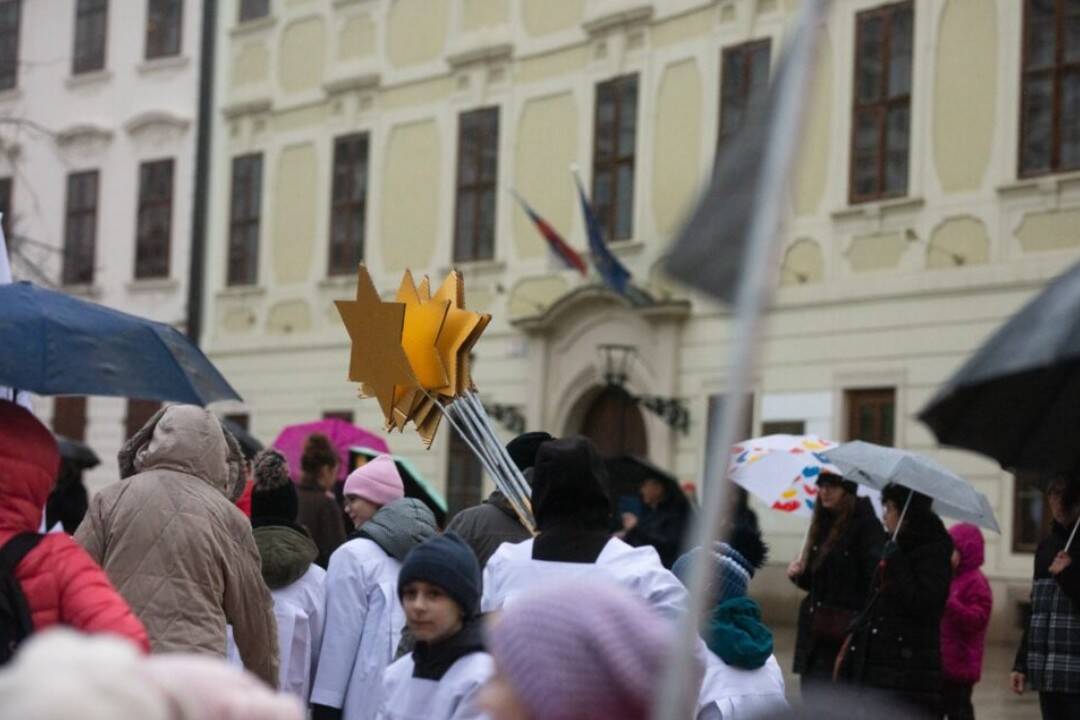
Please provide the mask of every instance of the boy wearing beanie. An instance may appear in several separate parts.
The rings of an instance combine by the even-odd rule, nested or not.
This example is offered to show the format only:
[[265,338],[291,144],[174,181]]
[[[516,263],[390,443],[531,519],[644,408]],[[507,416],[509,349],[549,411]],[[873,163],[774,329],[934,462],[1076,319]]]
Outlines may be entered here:
[[431,539],[411,551],[401,569],[398,580],[398,593],[409,628],[416,640],[415,649],[391,665],[384,673],[382,704],[377,719],[382,720],[405,720],[422,717],[432,720],[463,720],[484,716],[473,704],[473,696],[493,672],[491,657],[484,651],[482,626],[477,616],[480,596],[480,568],[473,552],[459,535],[449,532]]
[[352,471],[345,481],[343,489],[346,513],[352,521],[355,529],[359,530],[365,522],[371,519],[380,508],[404,497],[404,486],[393,459],[387,455],[378,455],[356,470]]

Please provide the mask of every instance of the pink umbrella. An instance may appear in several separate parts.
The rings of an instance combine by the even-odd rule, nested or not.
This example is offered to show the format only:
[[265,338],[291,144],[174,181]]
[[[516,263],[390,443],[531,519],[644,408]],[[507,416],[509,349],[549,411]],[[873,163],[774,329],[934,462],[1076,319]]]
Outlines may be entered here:
[[389,454],[389,449],[382,437],[365,429],[339,419],[327,419],[319,421],[284,427],[272,445],[284,454],[288,461],[290,474],[295,482],[299,482],[301,474],[300,462],[306,440],[312,433],[320,433],[327,436],[339,454],[338,480],[345,480],[349,467],[349,446],[363,446]]

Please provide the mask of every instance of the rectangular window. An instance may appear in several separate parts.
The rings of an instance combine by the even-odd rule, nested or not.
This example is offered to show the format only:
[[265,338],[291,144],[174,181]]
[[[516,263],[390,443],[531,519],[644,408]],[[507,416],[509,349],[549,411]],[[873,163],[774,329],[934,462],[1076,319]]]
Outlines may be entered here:
[[1046,535],[1051,523],[1050,510],[1044,494],[1040,488],[1039,476],[1035,473],[1019,471],[1014,475],[1013,500],[1012,552],[1017,553],[1034,553],[1040,540]]
[[592,191],[592,204],[606,241],[631,239],[633,231],[633,217],[638,75],[626,75],[597,85],[594,125],[594,145]]
[[764,436],[777,434],[796,435],[805,435],[805,421],[799,420],[775,420],[773,421],[764,421],[762,424],[761,434]]
[[856,18],[855,76],[851,139],[851,175],[849,195],[852,203],[905,195],[908,190],[913,31],[913,7],[910,1],[883,6],[859,13]]
[[96,230],[99,175],[97,170],[69,174],[67,187],[66,216],[62,280],[65,285],[88,285],[93,283],[96,248]]
[[323,420],[338,420],[352,424],[354,421],[354,413],[350,410],[331,410],[323,412],[322,417]]
[[446,491],[448,510],[448,520],[461,510],[479,504],[482,498],[482,487],[483,467],[466,442],[460,438],[457,432],[448,428],[450,440],[449,444]]
[[1028,176],[1080,169],[1080,3],[1075,0],[1025,0],[1022,71],[1020,156],[1020,176]]
[[100,70],[105,67],[108,0],[77,0],[76,9],[72,73],[79,74]]
[[15,88],[17,84],[20,25],[20,8],[21,0],[0,0],[0,91]]
[[128,399],[125,420],[125,438],[130,438],[144,426],[162,406],[162,402],[154,400]]
[[366,221],[366,208],[368,169],[368,134],[360,133],[336,139],[334,146],[330,240],[328,260],[328,276],[353,274],[363,256]]
[[240,0],[239,21],[244,22],[261,18],[269,15],[269,0]]
[[722,69],[720,123],[718,135],[718,147],[729,137],[740,128],[750,111],[766,99],[769,83],[771,40],[763,39],[724,49],[722,55]]
[[147,9],[146,40],[145,58],[148,60],[179,55],[181,48],[183,9],[183,0],[148,0]]
[[885,446],[893,446],[895,442],[895,388],[890,388],[847,390],[845,396],[847,411],[847,440],[861,440]]
[[87,417],[87,398],[80,396],[65,396],[54,398],[53,408],[52,425],[53,432],[67,438],[81,443],[85,442]]
[[168,277],[170,269],[171,229],[173,191],[173,175],[174,161],[170,159],[141,163],[140,170],[137,223],[135,279]]
[[454,245],[454,261],[463,261],[493,259],[494,255],[497,172],[498,168],[499,115],[498,108],[487,108],[460,114],[459,121],[456,208]]
[[250,430],[250,415],[247,413],[232,413],[223,415],[223,420],[230,423],[243,430],[249,432]]
[[2,219],[0,219],[0,229],[4,234],[8,251],[10,256],[12,238],[13,216],[13,180],[10,176],[6,178],[0,178],[0,213],[2,213]]
[[228,286],[253,285],[257,282],[261,202],[262,154],[252,154],[233,158],[231,205],[227,279]]

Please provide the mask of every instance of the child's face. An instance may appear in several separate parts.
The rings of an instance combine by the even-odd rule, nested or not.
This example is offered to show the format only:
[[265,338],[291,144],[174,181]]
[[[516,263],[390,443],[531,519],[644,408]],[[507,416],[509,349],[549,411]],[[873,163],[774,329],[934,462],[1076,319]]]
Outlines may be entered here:
[[376,512],[380,509],[377,505],[357,495],[349,494],[345,496],[344,506],[347,513],[357,529],[373,517]]
[[419,580],[405,584],[402,593],[402,602],[408,626],[416,640],[431,643],[436,643],[453,635],[461,629],[463,622],[463,612],[456,602],[438,586]]

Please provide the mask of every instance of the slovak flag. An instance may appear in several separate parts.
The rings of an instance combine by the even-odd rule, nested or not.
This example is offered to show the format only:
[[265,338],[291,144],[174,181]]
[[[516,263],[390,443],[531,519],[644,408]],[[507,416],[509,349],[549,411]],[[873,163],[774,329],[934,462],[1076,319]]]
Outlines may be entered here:
[[539,216],[517,192],[511,191],[539,232],[545,239],[553,252],[565,263],[568,268],[578,270],[582,276],[587,276],[587,266],[581,255],[570,246],[546,220]]

